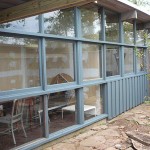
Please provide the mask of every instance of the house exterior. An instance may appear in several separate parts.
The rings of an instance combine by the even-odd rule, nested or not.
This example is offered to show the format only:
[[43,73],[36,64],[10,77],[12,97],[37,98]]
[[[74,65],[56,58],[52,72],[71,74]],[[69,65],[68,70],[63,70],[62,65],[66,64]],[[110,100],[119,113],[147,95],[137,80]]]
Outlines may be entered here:
[[[8,149],[12,148],[19,149],[32,149],[71,133],[106,118],[111,119],[124,112],[144,102],[144,97],[148,95],[148,84],[146,76],[145,62],[147,54],[147,45],[145,35],[149,34],[150,24],[150,14],[142,10],[136,6],[124,0],[100,0],[96,1],[90,0],[61,0],[57,1],[47,0],[37,0],[27,1],[15,0],[12,2],[0,2],[0,97],[0,149]],[[10,114],[10,135],[1,135],[7,132],[2,132],[9,123],[4,121],[5,117]],[[20,108],[24,107],[19,115],[21,118],[17,120],[15,116]],[[137,57],[137,53],[141,56]],[[20,119],[22,124],[19,123]]]

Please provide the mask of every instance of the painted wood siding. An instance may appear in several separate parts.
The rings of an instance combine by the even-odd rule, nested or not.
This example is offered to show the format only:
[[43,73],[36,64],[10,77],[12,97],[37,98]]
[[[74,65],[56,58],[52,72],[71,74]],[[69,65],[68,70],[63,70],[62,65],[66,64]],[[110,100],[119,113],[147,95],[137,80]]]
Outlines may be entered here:
[[148,82],[146,76],[147,75],[139,75],[141,76],[129,77],[120,80],[112,81],[107,83],[107,95],[108,107],[107,111],[108,115],[108,118],[111,119],[124,112],[144,102],[144,97],[147,96],[148,88]]

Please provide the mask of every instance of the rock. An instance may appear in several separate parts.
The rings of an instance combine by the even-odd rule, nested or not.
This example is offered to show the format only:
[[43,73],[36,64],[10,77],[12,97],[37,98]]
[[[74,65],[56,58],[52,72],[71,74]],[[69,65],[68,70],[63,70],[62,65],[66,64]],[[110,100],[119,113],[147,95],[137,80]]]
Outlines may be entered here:
[[134,148],[138,150],[143,150],[144,145],[136,141],[132,140],[131,140]]
[[82,133],[76,136],[75,139],[80,140],[82,140],[88,138],[90,136],[95,135],[93,134],[97,133],[97,131],[90,130],[84,133]]
[[138,117],[141,119],[145,119],[147,117],[144,115]]
[[52,145],[52,150],[76,150],[76,148],[74,144],[62,143],[58,143],[60,144],[57,144],[53,146]]
[[129,148],[125,150],[133,150],[133,148],[129,147]]
[[102,136],[94,135],[96,136],[91,136],[86,139],[81,141],[80,144],[81,145],[87,147],[97,147],[95,148],[100,147],[100,145],[106,142],[106,139]]
[[121,149],[122,145],[121,147],[121,144],[116,144],[115,147],[117,149]]
[[108,126],[106,125],[101,125],[100,128],[104,130],[108,129]]
[[95,127],[94,127],[90,130],[97,131],[101,130],[101,126],[97,126]]
[[119,137],[121,135],[118,133],[119,132],[114,129],[109,129],[109,128],[106,130],[102,130],[102,131],[98,133],[98,135],[102,135],[108,137]]
[[104,150],[116,150],[116,148],[112,147],[110,147],[108,148]]
[[126,132],[126,133],[128,136],[130,138],[136,141],[137,141],[142,144],[148,146],[150,146],[150,135],[148,134],[136,132]]
[[124,129],[126,127],[124,126],[119,126],[119,129]]

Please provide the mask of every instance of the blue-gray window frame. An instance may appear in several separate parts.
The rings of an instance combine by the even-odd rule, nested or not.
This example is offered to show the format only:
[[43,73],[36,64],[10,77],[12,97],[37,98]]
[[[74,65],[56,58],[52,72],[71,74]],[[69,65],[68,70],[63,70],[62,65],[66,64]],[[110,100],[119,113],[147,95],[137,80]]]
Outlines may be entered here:
[[[119,14],[119,42],[112,42],[106,41],[105,32],[105,9],[106,8],[102,7],[101,12],[101,18],[102,40],[94,40],[82,38],[81,29],[81,15],[80,8],[75,7],[74,10],[75,18],[74,16],[75,22],[75,37],[69,37],[53,35],[44,33],[44,19],[43,14],[39,15],[39,29],[40,33],[33,33],[4,29],[0,29],[1,35],[7,36],[33,38],[39,39],[39,58],[40,80],[41,86],[39,87],[9,91],[0,92],[0,100],[1,102],[15,99],[19,99],[33,96],[37,96],[41,95],[43,98],[43,107],[44,111],[43,115],[44,121],[44,133],[43,135],[44,139],[39,142],[35,144],[31,144],[30,146],[25,146],[24,149],[33,148],[50,141],[77,130],[107,117],[107,109],[108,111],[107,101],[106,84],[114,80],[122,79],[125,77],[130,76],[128,77],[135,76],[141,74],[146,74],[146,72],[137,72],[137,67],[136,65],[137,59],[134,51],[134,74],[124,74],[124,47],[141,48],[147,49],[146,45],[142,46],[136,45],[136,20],[133,21],[134,43],[133,45],[127,44],[124,43],[124,38],[123,23],[121,19],[121,14]],[[48,86],[47,84],[46,67],[46,54],[45,39],[54,39],[68,41],[72,41],[75,43],[74,48],[75,52],[74,53],[75,63],[74,61],[75,67],[75,82],[65,84]],[[72,89],[76,90],[77,104],[77,110],[76,114],[77,118],[77,125],[64,129],[64,133],[60,132],[49,134],[48,115],[48,101],[47,94],[67,90],[72,90]],[[82,57],[82,45],[83,41],[85,43],[100,44],[102,48],[102,79],[98,79],[90,81],[83,81]],[[98,85],[101,84],[103,85],[104,95],[105,100],[104,103],[105,110],[104,114],[98,116],[84,122],[84,109],[83,92],[83,88],[87,86]],[[120,47],[120,75],[112,77],[106,78],[106,44],[111,45],[116,45]]]

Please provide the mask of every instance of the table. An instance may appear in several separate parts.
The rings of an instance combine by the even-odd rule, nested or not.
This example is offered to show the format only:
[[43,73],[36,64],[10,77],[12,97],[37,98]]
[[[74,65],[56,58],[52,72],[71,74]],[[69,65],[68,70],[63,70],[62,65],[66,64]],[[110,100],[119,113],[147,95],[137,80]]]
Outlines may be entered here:
[[[75,112],[75,105],[71,105],[69,106],[63,107],[62,110],[62,120],[63,118],[63,114],[64,110],[67,111],[71,111]],[[96,117],[96,107],[91,105],[84,105],[84,112],[92,110],[94,110],[95,114]]]

